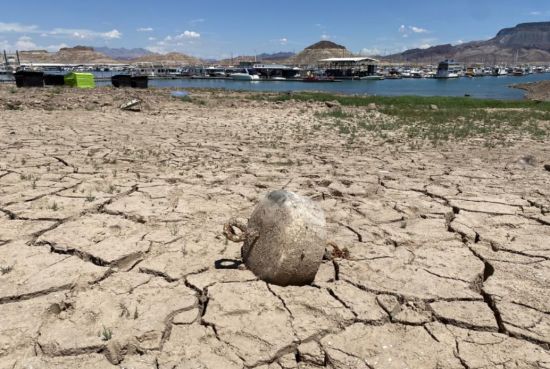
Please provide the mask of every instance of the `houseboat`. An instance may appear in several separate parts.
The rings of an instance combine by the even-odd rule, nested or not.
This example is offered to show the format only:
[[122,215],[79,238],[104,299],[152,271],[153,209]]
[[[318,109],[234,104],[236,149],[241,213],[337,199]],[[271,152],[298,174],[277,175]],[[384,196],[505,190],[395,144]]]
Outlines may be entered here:
[[458,78],[462,70],[462,66],[458,63],[452,60],[446,60],[439,63],[437,71],[435,78],[441,79]]
[[130,70],[131,74],[136,75],[152,77],[176,77],[182,74],[182,69],[174,66],[170,66],[160,63],[140,62],[132,66]]
[[300,68],[279,64],[254,64],[253,69],[259,74],[260,78],[264,79],[273,80],[282,80],[298,78],[301,71]]
[[318,68],[325,70],[325,75],[330,78],[341,79],[362,79],[362,77],[370,76],[374,76],[378,74],[377,72],[379,61],[375,59],[367,57],[345,57],[341,58],[330,58],[319,60],[318,64]]
[[241,72],[239,72],[230,74],[230,78],[234,80],[251,81],[259,80],[260,79],[259,75],[249,71],[248,69],[245,69]]

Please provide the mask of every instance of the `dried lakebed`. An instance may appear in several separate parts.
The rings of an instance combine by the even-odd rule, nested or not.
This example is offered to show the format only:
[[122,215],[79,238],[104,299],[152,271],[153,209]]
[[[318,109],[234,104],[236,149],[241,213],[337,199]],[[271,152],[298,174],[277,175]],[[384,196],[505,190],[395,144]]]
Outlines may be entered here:
[[[510,131],[498,139],[470,136],[438,143],[412,138],[399,129],[354,130],[341,130],[343,124],[354,126],[354,115],[374,125],[393,120],[384,106],[343,107],[318,101],[265,101],[245,93],[196,91],[190,101],[171,100],[167,91],[70,90],[66,89],[13,90],[0,88],[0,368],[228,368],[421,368],[550,368],[550,173],[543,166],[550,163],[550,140],[542,134],[519,136]],[[324,260],[312,286],[280,288],[258,280],[251,272],[232,267],[240,259],[239,245],[224,240],[221,226],[231,216],[247,217],[268,190],[284,188],[312,198],[326,211],[329,242],[349,251],[349,257]],[[141,112],[121,111],[118,106],[136,96],[144,100]],[[548,129],[548,121],[541,121],[539,129]],[[344,122],[330,123],[339,115]]]

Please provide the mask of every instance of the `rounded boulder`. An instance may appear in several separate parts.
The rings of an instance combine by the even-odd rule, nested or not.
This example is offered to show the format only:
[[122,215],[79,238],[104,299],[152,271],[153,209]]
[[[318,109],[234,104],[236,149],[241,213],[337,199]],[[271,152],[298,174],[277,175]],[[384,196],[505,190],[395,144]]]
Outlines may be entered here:
[[322,261],[326,244],[326,223],[323,211],[309,199],[288,191],[278,190],[270,193],[256,206],[248,222],[242,253],[243,260],[248,269],[261,279],[269,283],[285,286],[290,285],[304,285],[309,284],[313,281]]

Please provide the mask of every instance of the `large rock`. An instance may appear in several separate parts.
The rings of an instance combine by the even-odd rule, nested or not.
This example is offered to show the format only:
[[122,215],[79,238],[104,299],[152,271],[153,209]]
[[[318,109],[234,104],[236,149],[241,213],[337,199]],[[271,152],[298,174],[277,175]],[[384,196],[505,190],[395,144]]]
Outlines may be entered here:
[[258,204],[249,220],[246,232],[246,237],[242,252],[244,263],[254,274],[264,281],[282,286],[291,285],[306,285],[313,281],[321,263],[326,243],[325,221],[324,212],[308,199],[287,191],[274,191],[269,194]]

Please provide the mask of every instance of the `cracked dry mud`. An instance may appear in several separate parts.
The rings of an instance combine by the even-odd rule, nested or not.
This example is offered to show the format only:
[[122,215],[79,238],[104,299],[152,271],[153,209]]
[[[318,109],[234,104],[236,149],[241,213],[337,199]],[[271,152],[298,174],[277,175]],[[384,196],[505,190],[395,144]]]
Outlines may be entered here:
[[[168,91],[62,90],[20,90],[14,93],[2,87],[0,97],[0,369],[76,368],[178,369],[189,368],[377,368],[441,369],[446,368],[550,368],[550,174],[539,164],[550,158],[549,142],[518,140],[510,147],[488,149],[478,139],[408,150],[406,138],[396,136],[391,143],[365,133],[350,144],[336,129],[317,127],[315,113],[328,109],[323,103],[278,103],[250,100],[245,93],[195,92],[202,104],[170,100]],[[247,217],[266,191],[284,188],[312,198],[326,211],[329,241],[350,252],[347,259],[324,260],[312,286],[284,288],[266,284],[238,266],[241,247],[222,238],[222,225],[231,216]],[[116,106],[137,95],[146,101],[142,112],[123,112]],[[528,153],[540,161],[530,166],[517,160]],[[371,120],[381,115],[371,110]]]

